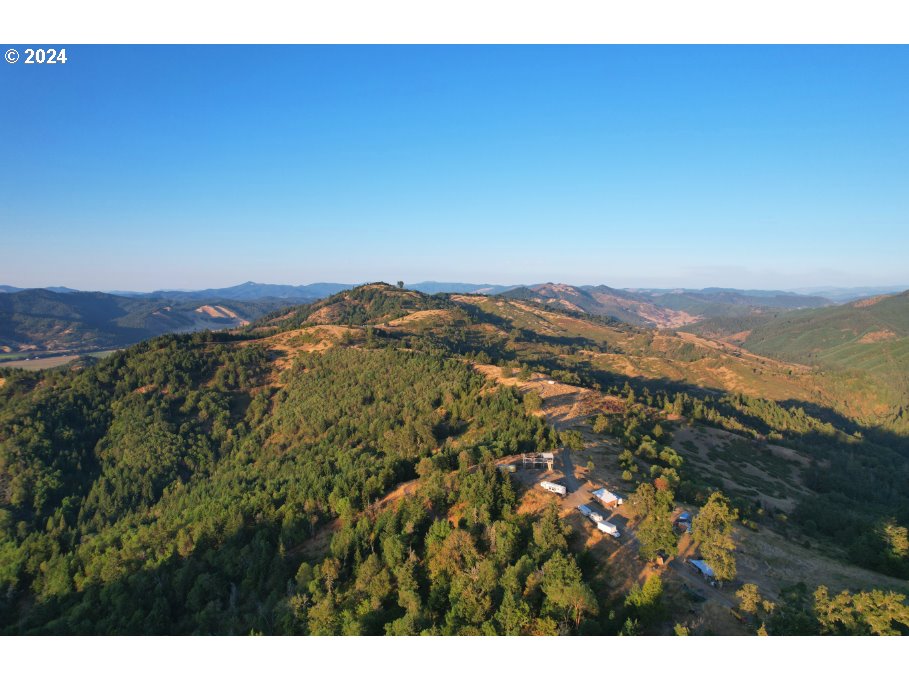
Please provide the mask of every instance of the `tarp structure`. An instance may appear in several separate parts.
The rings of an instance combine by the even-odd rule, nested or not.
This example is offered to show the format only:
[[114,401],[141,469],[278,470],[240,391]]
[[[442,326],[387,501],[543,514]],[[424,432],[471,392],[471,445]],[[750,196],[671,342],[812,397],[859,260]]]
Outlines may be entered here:
[[714,578],[715,577],[714,573],[712,569],[705,561],[701,560],[690,560],[689,562],[697,568],[701,573],[710,578]]

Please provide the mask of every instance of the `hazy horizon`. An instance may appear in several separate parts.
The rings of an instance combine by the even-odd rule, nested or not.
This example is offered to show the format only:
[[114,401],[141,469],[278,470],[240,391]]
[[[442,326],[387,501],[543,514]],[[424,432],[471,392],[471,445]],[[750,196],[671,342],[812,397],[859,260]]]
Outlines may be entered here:
[[[440,284],[510,287],[529,287],[548,283],[570,285],[579,287],[603,285],[622,290],[679,290],[726,289],[743,291],[754,290],[789,292],[810,295],[825,291],[835,291],[840,289],[844,291],[869,289],[898,292],[909,290],[909,284],[865,284],[853,286],[819,285],[799,287],[767,287],[710,285],[693,287],[687,286],[658,286],[654,285],[620,286],[607,282],[589,282],[585,283],[566,280],[537,280],[517,283],[497,281],[470,281],[464,278],[442,279],[423,279],[412,281],[404,281],[406,288],[426,284]],[[114,286],[99,288],[82,288],[66,283],[55,283],[25,286],[7,281],[0,281],[0,286],[10,286],[21,289],[38,289],[67,288],[82,292],[124,293],[183,292],[230,288],[248,284],[271,286],[311,286],[323,284],[344,285],[354,287],[369,283],[382,282],[393,284],[401,280],[393,278],[346,280],[329,279],[295,282],[245,280],[216,286],[185,287],[163,286],[150,289],[130,289]]]
[[4,231],[4,284],[26,287],[53,284],[88,290],[195,289],[230,286],[242,281],[423,281],[604,283],[612,287],[793,289],[811,287],[890,286],[909,279],[904,253],[909,252],[909,95],[904,85],[909,53],[905,47],[400,46],[396,47],[104,47],[76,45],[59,68],[2,68],[0,87],[22,106],[0,109],[0,139],[6,160],[0,171],[0,223]]

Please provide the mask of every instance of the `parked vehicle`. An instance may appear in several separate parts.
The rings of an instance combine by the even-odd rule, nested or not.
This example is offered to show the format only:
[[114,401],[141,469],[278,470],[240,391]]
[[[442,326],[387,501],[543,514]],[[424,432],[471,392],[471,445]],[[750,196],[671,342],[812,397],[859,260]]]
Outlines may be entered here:
[[598,512],[592,510],[588,517],[593,521],[597,523],[602,522],[606,519],[604,516]]
[[585,517],[591,518],[593,513],[592,509],[589,506],[585,505],[579,505],[577,508],[580,513]]
[[608,534],[618,539],[621,535],[617,527],[613,524],[606,521],[601,521],[596,524],[598,530],[605,534]]
[[540,482],[540,486],[549,491],[564,497],[567,493],[567,490],[565,486],[554,483],[547,481]]

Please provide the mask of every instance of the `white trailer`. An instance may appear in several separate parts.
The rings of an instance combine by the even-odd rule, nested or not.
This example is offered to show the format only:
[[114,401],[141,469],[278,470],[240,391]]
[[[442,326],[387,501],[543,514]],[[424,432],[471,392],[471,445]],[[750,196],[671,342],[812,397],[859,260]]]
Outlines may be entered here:
[[541,487],[549,491],[564,497],[567,493],[567,490],[565,486],[557,484],[547,481],[542,481],[540,484]]
[[605,519],[603,515],[595,511],[591,510],[590,514],[587,516],[596,523],[603,522]]
[[608,534],[618,539],[621,535],[617,527],[613,524],[605,521],[601,521],[596,524],[598,530],[605,534]]

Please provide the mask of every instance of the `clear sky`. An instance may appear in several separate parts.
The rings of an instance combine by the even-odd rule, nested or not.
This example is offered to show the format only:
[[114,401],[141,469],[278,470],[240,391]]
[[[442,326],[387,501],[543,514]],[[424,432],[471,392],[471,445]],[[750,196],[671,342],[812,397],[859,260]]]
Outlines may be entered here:
[[102,47],[68,46],[66,65],[0,65],[0,283],[22,286],[64,285],[86,289],[204,288],[253,281],[284,283],[435,280],[504,283],[560,282],[622,286],[720,286],[773,288],[902,284],[909,282],[909,47]]

